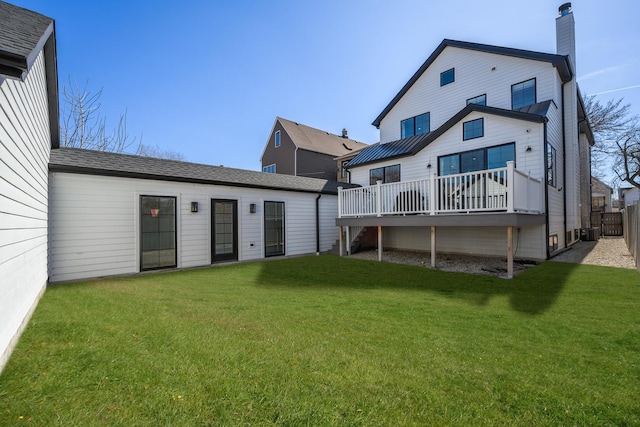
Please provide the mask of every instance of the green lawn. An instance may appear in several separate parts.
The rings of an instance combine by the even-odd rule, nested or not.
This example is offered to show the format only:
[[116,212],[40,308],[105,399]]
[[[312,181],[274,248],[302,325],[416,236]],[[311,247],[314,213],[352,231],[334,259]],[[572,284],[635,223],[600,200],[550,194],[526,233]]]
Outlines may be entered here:
[[432,425],[640,425],[640,275],[632,270],[546,262],[510,280],[435,271],[424,268],[325,256],[252,263],[53,286],[48,289],[0,379],[0,425],[116,425],[183,426],[212,425],[361,426]]

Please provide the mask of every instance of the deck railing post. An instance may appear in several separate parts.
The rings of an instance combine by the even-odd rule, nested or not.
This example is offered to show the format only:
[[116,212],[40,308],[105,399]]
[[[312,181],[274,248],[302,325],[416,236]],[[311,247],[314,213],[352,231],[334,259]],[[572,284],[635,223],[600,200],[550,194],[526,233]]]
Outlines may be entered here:
[[436,173],[432,173],[431,178],[429,182],[429,197],[428,201],[429,205],[429,211],[430,215],[435,215],[436,208],[438,197],[439,197],[436,193]]
[[342,203],[343,191],[343,187],[339,186],[338,189],[338,218],[341,218],[342,216]]
[[512,213],[514,212],[515,186],[515,168],[514,166],[515,164],[512,160],[507,163],[507,212]]
[[380,217],[382,216],[382,189],[381,187],[382,183],[381,179],[376,182],[376,208],[377,216]]

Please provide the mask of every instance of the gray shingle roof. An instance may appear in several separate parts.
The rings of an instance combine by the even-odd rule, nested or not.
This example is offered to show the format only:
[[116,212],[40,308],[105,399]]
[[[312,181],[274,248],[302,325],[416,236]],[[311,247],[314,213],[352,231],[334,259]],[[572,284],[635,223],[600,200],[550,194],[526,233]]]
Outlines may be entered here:
[[432,132],[369,147],[363,150],[350,161],[347,164],[347,168],[374,163],[379,161],[415,155],[424,148],[439,137],[473,111],[501,116],[526,121],[542,123],[548,121],[545,116],[552,101],[545,101],[516,111],[474,104],[469,104],[457,113],[440,127]]
[[0,1],[0,75],[23,79],[25,75],[54,29],[54,24],[52,19],[32,11]]
[[315,152],[327,154],[334,156],[340,156],[367,147],[367,144],[347,138],[346,138],[318,129],[285,119],[277,117],[282,126],[296,146],[303,149]]
[[336,194],[339,186],[347,188],[354,185],[319,179],[293,176],[280,174],[272,174],[240,169],[130,155],[95,151],[71,148],[52,149],[49,166],[49,170],[53,172],[81,173],[93,175],[124,177],[179,182],[183,182],[220,185],[301,192]]
[[563,82],[569,81],[573,76],[573,72],[567,56],[504,47],[468,42],[446,39],[444,39],[440,44],[392,100],[372,123],[374,126],[379,127],[382,120],[412,86],[444,50],[447,47],[453,47],[478,51],[495,54],[539,61],[549,62],[556,68]]

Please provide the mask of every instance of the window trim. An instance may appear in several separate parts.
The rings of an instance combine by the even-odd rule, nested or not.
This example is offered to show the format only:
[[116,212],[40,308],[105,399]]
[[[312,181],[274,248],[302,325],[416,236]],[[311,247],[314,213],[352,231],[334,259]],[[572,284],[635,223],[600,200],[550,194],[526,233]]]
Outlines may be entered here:
[[274,137],[274,144],[275,148],[279,148],[281,144],[281,131],[279,130],[275,132]]
[[557,189],[557,149],[550,144],[547,144],[546,163],[546,178],[547,184]]
[[[266,166],[263,166],[262,171],[264,173],[276,173],[276,164],[274,163]],[[267,169],[273,167],[273,171],[272,172]]]
[[[265,200],[263,203],[263,228],[264,238],[263,242],[264,256],[265,258],[269,257],[286,255],[286,205],[284,201],[270,200]],[[267,254],[267,223],[266,219],[267,209],[266,207],[268,203],[278,204],[282,205],[282,252],[280,253]]]
[[[177,240],[178,242],[178,213],[179,211],[178,200],[176,196],[165,196],[146,194],[141,194],[139,197],[139,219],[140,223],[139,236],[140,240],[139,245],[139,271],[147,271],[165,269],[177,267],[178,249]],[[143,198],[169,199],[173,199],[174,217],[173,237],[174,241],[174,255],[173,264],[171,265],[155,267],[143,267],[143,234],[144,230],[143,221]]]
[[[473,104],[482,105],[486,106],[487,105],[486,100],[486,93],[473,97],[472,97],[466,100],[466,105]],[[482,104],[475,102],[473,103],[469,101],[471,101],[482,97],[484,97],[484,103]]]
[[[444,71],[440,73],[440,86],[442,87],[452,83],[455,82],[455,67],[452,68]],[[451,80],[449,81],[445,81],[444,78],[450,71],[451,73]]]
[[[430,132],[430,111],[402,120],[400,124],[401,126],[401,139],[407,138],[421,134],[425,134]],[[428,126],[427,130],[420,133],[415,133],[417,132],[416,125],[416,119],[423,116],[427,116],[428,118],[427,122]],[[412,134],[408,136],[404,134],[404,123],[410,120],[414,121],[413,122],[413,127]]]
[[468,153],[480,150],[483,150],[484,162],[486,170],[491,170],[496,168],[489,169],[488,166],[489,162],[488,155],[489,150],[501,147],[505,147],[510,145],[513,146],[514,160],[515,163],[516,149],[516,145],[515,141],[511,142],[468,150],[457,152],[452,153],[440,156],[437,157],[437,169],[438,176],[444,176],[440,167],[441,163],[440,159],[454,156],[458,156],[458,163],[457,172],[454,174],[467,173],[461,171],[461,163],[462,155]]
[[534,102],[531,104],[522,105],[516,108],[522,108],[527,106],[536,104],[537,102],[537,79],[538,78],[534,77],[529,79],[528,79],[511,85],[511,109],[515,111],[514,104],[514,93],[513,91],[515,86],[520,85],[526,83],[530,81],[533,81]]
[[[373,170],[382,170],[382,180],[381,180],[383,184],[387,183],[396,182],[400,182],[401,180],[401,164],[399,163],[397,164],[385,166],[369,169],[369,181],[370,185],[377,185],[377,179],[376,182],[372,182],[372,177],[371,175]],[[395,167],[399,168],[398,169],[398,180],[396,181],[388,181],[386,180],[387,174],[386,170]]]
[[[478,138],[484,137],[484,117],[482,117],[477,119],[466,121],[468,122],[463,122],[463,141],[466,141]],[[467,137],[467,133],[466,126],[478,122],[482,123],[481,124],[481,134],[479,135]]]

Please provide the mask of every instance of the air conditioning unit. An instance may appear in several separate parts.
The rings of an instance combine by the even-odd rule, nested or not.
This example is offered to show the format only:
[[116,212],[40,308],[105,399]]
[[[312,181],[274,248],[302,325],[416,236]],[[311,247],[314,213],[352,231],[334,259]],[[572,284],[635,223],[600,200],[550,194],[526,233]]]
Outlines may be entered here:
[[595,241],[599,239],[599,228],[583,228],[585,229],[581,229],[581,240],[586,241]]

